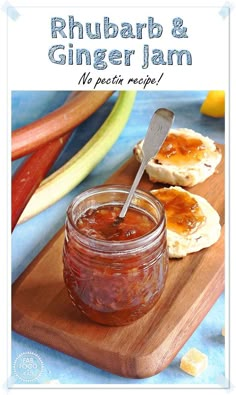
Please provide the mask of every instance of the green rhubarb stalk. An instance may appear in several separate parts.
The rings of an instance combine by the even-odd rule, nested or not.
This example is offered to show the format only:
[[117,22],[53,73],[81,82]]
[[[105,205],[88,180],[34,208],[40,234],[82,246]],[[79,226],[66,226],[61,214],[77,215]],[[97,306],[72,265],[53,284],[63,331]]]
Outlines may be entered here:
[[96,166],[105,156],[117,140],[129,118],[135,100],[136,92],[130,91],[121,91],[119,96],[111,112],[103,124],[95,134],[82,149],[65,164],[42,182],[30,200],[22,214],[19,221],[21,223],[31,218],[52,205],[76,187]]

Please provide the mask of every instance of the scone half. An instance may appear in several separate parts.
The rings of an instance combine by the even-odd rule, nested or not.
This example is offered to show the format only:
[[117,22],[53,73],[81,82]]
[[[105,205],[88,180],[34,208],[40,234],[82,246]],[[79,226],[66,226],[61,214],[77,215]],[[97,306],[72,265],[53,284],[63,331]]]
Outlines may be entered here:
[[174,186],[176,187],[162,188],[149,191],[164,205],[167,222],[167,242],[169,250],[169,254],[170,258],[181,258],[189,254],[211,246],[219,239],[221,232],[220,218],[217,212],[206,199],[198,195],[189,192],[180,187]]
[[[184,128],[180,128],[178,129],[170,129],[167,137],[157,156],[151,159],[146,166],[146,171],[151,182],[157,183],[155,182],[181,186],[193,186],[204,181],[214,173],[217,166],[221,160],[222,155],[212,139],[190,129]],[[143,140],[136,144],[133,150],[135,157],[140,163],[142,159],[142,150]]]

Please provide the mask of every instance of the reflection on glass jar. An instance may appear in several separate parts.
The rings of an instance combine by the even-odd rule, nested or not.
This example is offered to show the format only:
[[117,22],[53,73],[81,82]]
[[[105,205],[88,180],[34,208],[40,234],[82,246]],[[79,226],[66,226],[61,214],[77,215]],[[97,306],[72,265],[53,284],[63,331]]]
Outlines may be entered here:
[[119,225],[113,223],[126,199],[129,189],[123,186],[111,185],[106,185],[93,188],[82,193],[73,200],[67,211],[63,256],[64,268],[64,280],[70,297],[73,303],[83,313],[92,320],[107,325],[116,326],[128,324],[141,317],[150,310],[159,298],[164,288],[168,269],[168,254],[166,236],[166,226],[164,210],[160,202],[150,194],[140,190],[136,191],[125,219]]

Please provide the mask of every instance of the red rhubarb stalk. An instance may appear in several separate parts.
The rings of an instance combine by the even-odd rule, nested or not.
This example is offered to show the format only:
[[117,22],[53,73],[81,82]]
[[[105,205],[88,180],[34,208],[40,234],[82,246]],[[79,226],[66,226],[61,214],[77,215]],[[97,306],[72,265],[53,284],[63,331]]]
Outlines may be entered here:
[[[35,152],[23,162],[21,166],[16,171],[12,179],[12,231],[13,231],[22,213],[28,202],[39,185],[44,178],[59,155],[72,133],[67,133],[66,135],[50,142]],[[112,92],[104,92],[101,93],[100,102],[100,106],[111,96]],[[94,92],[86,92],[87,96],[92,98],[91,95]],[[97,100],[96,104],[93,108],[93,113],[97,110]],[[91,113],[92,109],[90,106],[87,118]]]
[[74,97],[74,98],[46,116],[30,124],[16,130],[12,134],[12,161],[33,152],[40,148],[46,143],[62,136],[74,128],[79,124],[88,118],[88,116],[94,113],[101,105],[101,101],[103,102],[113,93],[110,91],[85,91]]
[[23,211],[31,197],[41,182],[44,178],[59,155],[71,134],[69,132],[68,134],[54,141],[50,142],[44,147],[38,150],[29,157],[23,163],[16,171],[12,179],[12,231],[13,231]]

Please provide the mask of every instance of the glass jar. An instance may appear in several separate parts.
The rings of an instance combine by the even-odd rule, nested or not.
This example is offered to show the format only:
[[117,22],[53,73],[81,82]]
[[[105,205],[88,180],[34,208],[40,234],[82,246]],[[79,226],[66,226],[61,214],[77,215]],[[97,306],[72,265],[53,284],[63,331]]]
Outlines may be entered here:
[[168,270],[168,255],[166,235],[166,223],[164,210],[162,205],[155,197],[148,193],[140,190],[136,190],[130,206],[135,209],[140,211],[154,221],[153,229],[148,233],[140,237],[131,240],[113,241],[97,239],[84,234],[77,227],[77,222],[87,210],[100,208],[108,205],[123,206],[129,191],[128,187],[116,185],[104,185],[87,190],[76,197],[68,207],[65,228],[65,235],[63,253],[64,273],[64,280],[70,297],[74,305],[78,307],[80,311],[92,320],[102,324],[113,326],[126,325],[141,317],[150,310],[159,298],[163,290]]

